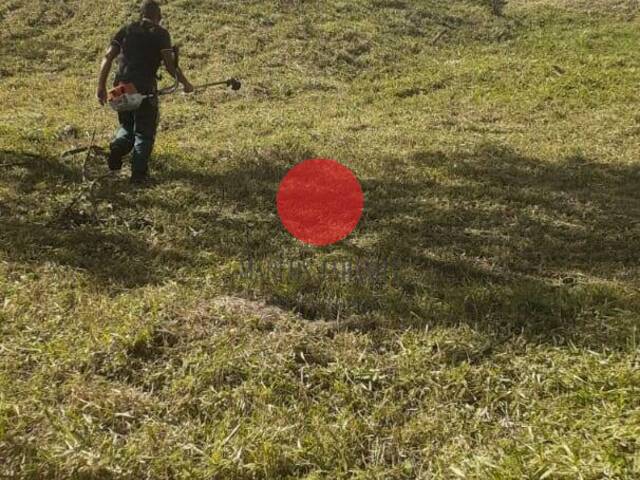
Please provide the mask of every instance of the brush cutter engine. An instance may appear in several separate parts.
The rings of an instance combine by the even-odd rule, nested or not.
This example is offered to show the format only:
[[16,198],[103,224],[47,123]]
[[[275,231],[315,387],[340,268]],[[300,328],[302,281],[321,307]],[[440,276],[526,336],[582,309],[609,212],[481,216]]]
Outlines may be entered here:
[[132,83],[121,83],[108,92],[108,104],[115,112],[122,112],[133,111],[139,109],[142,103],[149,95],[140,94]]

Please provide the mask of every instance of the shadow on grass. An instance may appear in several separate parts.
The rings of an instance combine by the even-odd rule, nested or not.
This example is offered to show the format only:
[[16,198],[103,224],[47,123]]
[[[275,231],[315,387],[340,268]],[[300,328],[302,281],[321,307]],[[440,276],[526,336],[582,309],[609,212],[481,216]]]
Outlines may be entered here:
[[[640,239],[640,168],[635,165],[605,165],[581,156],[568,157],[552,164],[534,158],[522,156],[507,148],[489,144],[480,146],[475,152],[456,156],[435,152],[417,152],[408,159],[390,159],[384,164],[394,166],[387,172],[381,172],[384,178],[405,168],[427,172],[423,181],[393,182],[374,180],[365,183],[369,190],[376,192],[368,202],[367,224],[383,232],[378,247],[403,251],[418,261],[426,256],[419,252],[444,247],[452,253],[479,260],[489,256],[493,266],[506,272],[546,276],[564,276],[576,273],[610,279],[625,275],[627,269],[638,264],[640,253],[635,247]],[[396,246],[398,237],[408,240],[400,247]]]
[[501,336],[524,333],[530,338],[559,341],[577,338],[595,348],[604,345],[625,345],[634,328],[632,319],[640,313],[640,299],[636,293],[640,284],[638,275],[640,234],[640,169],[635,165],[606,165],[582,156],[571,156],[552,163],[525,156],[499,145],[485,144],[466,154],[451,155],[440,152],[416,152],[409,157],[384,159],[381,163],[384,167],[373,179],[364,180],[364,188],[368,193],[367,212],[360,228],[365,232],[371,231],[376,240],[369,250],[377,250],[400,260],[399,287],[410,301],[400,302],[407,323],[466,323]]
[[[116,216],[140,218],[140,212],[159,211],[161,228],[180,227],[170,237],[170,248],[157,246],[143,229],[110,228],[100,220],[69,228],[57,225],[48,228],[21,220],[4,220],[1,235],[6,256],[16,261],[56,262],[85,270],[106,285],[133,286],[173,279],[179,269],[190,268],[196,275],[229,262],[241,262],[249,256],[276,260],[282,258],[313,259],[321,254],[343,259],[388,258],[394,262],[393,280],[357,285],[319,276],[274,284],[234,278],[227,285],[231,292],[264,297],[273,304],[296,310],[308,319],[353,319],[343,324],[356,328],[408,328],[434,324],[466,323],[501,336],[523,333],[542,340],[572,337],[577,329],[594,328],[589,342],[619,345],[627,331],[611,332],[604,323],[608,317],[639,314],[640,303],[629,291],[637,288],[640,233],[640,174],[636,166],[602,164],[580,155],[550,163],[522,155],[504,146],[485,144],[468,153],[416,152],[405,158],[380,158],[378,170],[370,175],[360,174],[366,197],[365,214],[355,233],[348,240],[320,251],[297,244],[282,228],[275,212],[275,191],[288,168],[314,152],[270,151],[249,161],[239,156],[219,165],[208,161],[202,169],[176,166],[169,156],[155,159],[157,185],[147,192],[129,192],[126,186],[101,186],[96,193],[97,201],[111,204]],[[30,170],[16,186],[59,183],[60,178],[75,179],[78,173],[48,158],[52,171]],[[203,252],[213,254],[209,263],[195,259]]]
[[[281,282],[254,278],[230,284],[245,294],[265,297],[272,303],[295,311],[310,319],[353,318],[342,323],[357,329],[385,326],[395,328],[422,327],[427,323],[453,324],[466,323],[503,337],[523,333],[533,339],[561,341],[578,338],[592,346],[625,344],[633,326],[631,319],[640,312],[640,301],[637,296],[640,232],[640,170],[634,165],[607,165],[577,154],[552,163],[523,155],[500,145],[486,144],[466,153],[451,155],[442,152],[418,151],[408,157],[381,159],[373,176],[360,175],[367,199],[365,213],[356,233],[340,244],[320,250],[322,254],[344,259],[389,259],[394,269],[390,282],[354,283],[318,276]],[[275,214],[274,201],[278,184],[296,157],[275,161],[268,157],[223,170],[219,175],[169,168],[165,176],[168,181],[183,181],[219,200],[220,208],[231,205],[240,213],[236,221],[219,217],[216,212],[202,213],[196,221],[206,234],[188,247],[216,251],[223,257],[276,260],[286,258],[313,259],[319,251],[299,245],[284,232]],[[220,247],[220,221],[230,237],[244,240]],[[618,317],[628,327],[615,329],[606,323]]]
[[[188,258],[172,250],[155,246],[146,238],[140,224],[128,229],[115,229],[95,217],[95,212],[90,208],[89,189],[81,185],[82,175],[80,166],[54,157],[19,152],[1,151],[0,156],[0,183],[15,194],[0,200],[0,252],[5,259],[29,265],[51,263],[67,266],[89,275],[97,284],[118,289],[161,283],[172,276],[175,265],[188,262]],[[75,207],[66,212],[66,207],[77,197],[82,197]],[[132,190],[128,184],[124,184],[122,189],[106,188],[112,193],[118,190]],[[56,201],[55,196],[67,194],[62,201]]]
[[67,266],[89,274],[99,285],[114,286],[118,289],[123,288],[132,288],[149,284],[161,283],[172,275],[173,269],[166,266],[189,260],[175,252],[162,250],[151,246],[145,241],[131,235],[103,232],[93,228],[79,227],[65,231],[52,227],[30,223],[9,220],[0,222],[1,226],[0,239],[3,245],[1,249],[6,256],[21,263],[34,264],[49,262]]

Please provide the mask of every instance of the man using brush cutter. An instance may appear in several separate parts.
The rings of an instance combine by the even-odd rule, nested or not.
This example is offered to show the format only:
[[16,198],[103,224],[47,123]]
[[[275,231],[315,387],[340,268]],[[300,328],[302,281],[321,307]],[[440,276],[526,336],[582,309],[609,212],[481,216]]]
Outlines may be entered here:
[[[148,163],[154,145],[159,117],[157,79],[157,72],[162,62],[176,81],[182,84],[186,93],[193,92],[194,88],[181,71],[177,64],[177,51],[172,47],[170,35],[167,30],[159,25],[162,17],[160,5],[154,0],[145,0],[141,7],[141,20],[124,27],[117,32],[101,64],[97,93],[98,100],[103,105],[108,102],[117,111],[120,126],[110,146],[108,166],[111,171],[119,171],[122,166],[122,158],[133,150],[131,182],[144,183],[148,177]],[[106,85],[113,61],[118,55],[122,55],[115,80],[114,89],[108,92]]]

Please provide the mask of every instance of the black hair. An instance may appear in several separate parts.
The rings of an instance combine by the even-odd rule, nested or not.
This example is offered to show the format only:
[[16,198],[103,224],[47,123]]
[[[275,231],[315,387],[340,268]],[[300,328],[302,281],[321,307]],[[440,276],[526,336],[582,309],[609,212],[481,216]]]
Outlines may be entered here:
[[161,9],[159,3],[155,0],[144,0],[140,8],[140,13],[143,18],[156,18],[161,16]]

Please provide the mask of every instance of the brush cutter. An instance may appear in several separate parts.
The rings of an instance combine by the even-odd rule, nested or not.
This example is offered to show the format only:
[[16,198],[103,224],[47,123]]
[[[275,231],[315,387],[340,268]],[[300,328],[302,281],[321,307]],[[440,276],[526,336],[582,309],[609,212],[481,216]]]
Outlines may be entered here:
[[[149,94],[140,94],[133,83],[120,83],[108,92],[108,103],[111,108],[118,112],[123,112],[137,110],[145,99],[172,94],[178,90],[179,84],[177,76],[173,85],[169,87],[162,89],[155,93]],[[225,85],[236,91],[241,88],[241,84],[235,77],[227,80],[208,83],[194,87],[194,90],[202,90],[214,86]],[[174,50],[176,68],[178,68],[179,54],[179,49],[175,45]]]
[[[178,88],[177,81],[175,86],[160,90],[156,93],[152,94],[140,94],[132,83],[121,83],[108,92],[108,103],[111,108],[117,112],[121,112],[137,110],[145,99],[155,97],[172,94],[176,92]],[[223,85],[227,86],[236,91],[241,88],[241,82],[234,78],[226,80],[208,83],[202,85],[194,86],[194,91],[203,90],[210,87]]]
[[[155,97],[172,94],[176,92],[178,88],[178,82],[173,86],[160,90],[156,93],[150,94],[140,94],[132,83],[121,83],[108,92],[108,103],[111,108],[117,112],[121,112],[137,110],[145,99]],[[194,86],[194,91],[203,90],[210,87],[224,85],[237,92],[241,87],[241,82],[234,78],[226,80],[208,83],[202,85]]]
[[[172,86],[160,90],[154,94],[140,94],[132,83],[121,83],[108,92],[108,103],[111,108],[117,112],[121,112],[137,110],[146,98],[156,97],[173,94],[178,91],[179,83],[177,79]],[[223,85],[228,87],[235,91],[239,90],[242,86],[241,82],[234,78],[230,79],[194,86],[194,91],[204,90],[210,87]],[[88,147],[83,147],[77,148],[67,151],[62,154],[62,158],[90,150],[94,153],[105,154],[105,150],[92,144]]]

